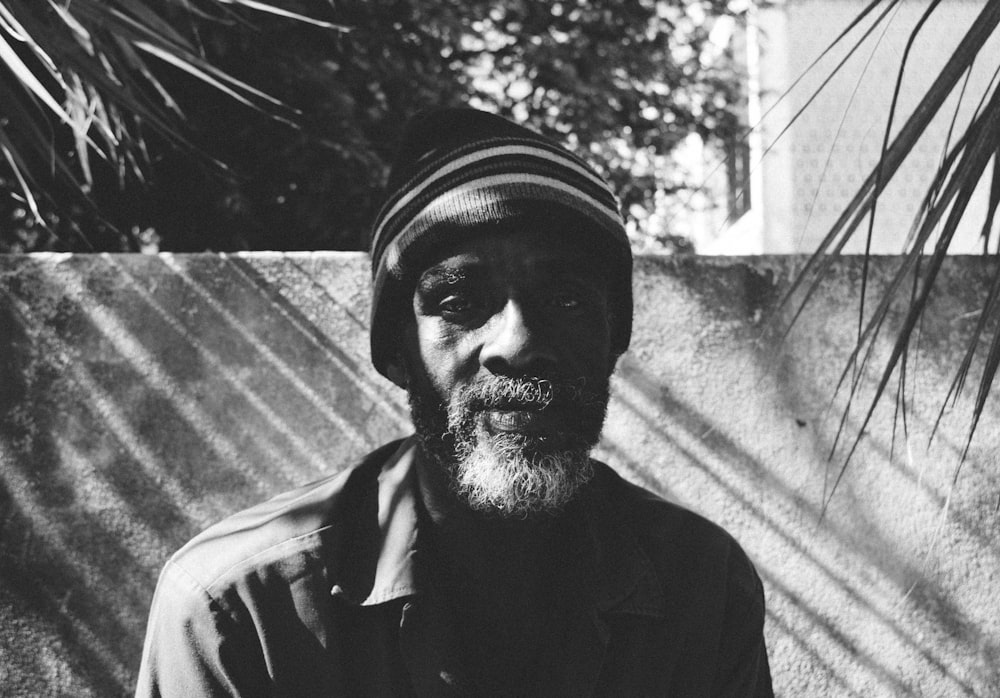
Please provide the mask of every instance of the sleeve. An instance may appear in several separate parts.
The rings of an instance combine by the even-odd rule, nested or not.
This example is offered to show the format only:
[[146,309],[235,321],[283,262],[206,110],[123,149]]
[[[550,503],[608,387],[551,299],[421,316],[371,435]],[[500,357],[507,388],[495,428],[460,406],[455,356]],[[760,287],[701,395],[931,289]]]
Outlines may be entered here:
[[172,561],[167,563],[158,582],[151,607],[136,690],[136,698],[186,698],[229,697],[252,698],[266,694],[268,679],[256,633],[236,622],[200,584],[181,567]]
[[720,670],[711,695],[721,698],[770,698],[774,696],[763,630],[765,615],[765,606],[763,586],[752,564],[738,548],[731,560],[724,624],[720,649]]

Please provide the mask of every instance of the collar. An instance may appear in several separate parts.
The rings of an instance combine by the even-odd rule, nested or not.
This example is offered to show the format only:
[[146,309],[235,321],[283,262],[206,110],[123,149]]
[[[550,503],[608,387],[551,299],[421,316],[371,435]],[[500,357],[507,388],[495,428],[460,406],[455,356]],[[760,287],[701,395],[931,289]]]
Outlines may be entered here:
[[418,554],[418,506],[419,488],[417,480],[416,461],[419,443],[414,435],[402,442],[394,454],[386,462],[377,475],[377,495],[378,547],[373,584],[369,593],[360,605],[372,606],[419,593],[415,571]]
[[[629,524],[624,501],[615,495],[623,490],[621,479],[606,465],[595,461],[596,475],[574,506],[586,528],[579,557],[582,573],[588,580],[590,595],[598,612],[623,613],[661,618],[666,615],[666,601],[662,584],[650,560]],[[421,593],[420,580],[427,577],[419,575],[421,517],[417,474],[418,442],[414,435],[402,441],[377,472],[366,473],[363,497],[377,499],[377,531],[364,527],[370,534],[356,542],[364,548],[351,557],[355,560],[368,561],[369,571],[353,578],[369,580],[368,593],[335,585],[331,593],[354,599],[362,606],[373,606]],[[363,510],[368,515],[374,507],[364,505]],[[370,570],[374,561],[374,575]]]
[[640,543],[632,523],[636,502],[624,495],[628,487],[610,467],[598,461],[594,461],[595,475],[578,502],[587,526],[586,542],[590,549],[583,552],[589,563],[594,602],[598,611],[664,618],[667,613],[667,601],[664,591],[664,585],[645,549]]

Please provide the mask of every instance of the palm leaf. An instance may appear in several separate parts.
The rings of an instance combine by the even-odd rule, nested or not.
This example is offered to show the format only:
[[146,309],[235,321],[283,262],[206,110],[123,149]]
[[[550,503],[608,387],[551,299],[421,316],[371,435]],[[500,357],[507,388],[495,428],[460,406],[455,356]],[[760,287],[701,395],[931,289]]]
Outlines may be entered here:
[[[17,80],[60,119],[65,123],[69,124],[71,120],[69,116],[57,99],[43,84],[7,41],[0,34],[0,59],[13,74]],[[68,92],[69,86],[60,80],[61,86]],[[52,72],[53,77],[62,78],[57,72]]]
[[[1000,129],[1000,93],[997,92],[980,130],[979,137],[973,141],[954,174],[952,182],[956,185],[950,188],[954,195],[948,198],[951,207],[926,269],[922,275],[920,292],[910,306],[886,364],[883,369],[875,392],[834,485],[835,489],[859,444],[897,364],[908,346],[916,326],[926,308],[937,277],[948,251],[948,247],[973,195],[975,186],[962,186],[970,181],[979,181],[995,151],[993,141],[995,134],[988,131]],[[981,386],[968,439],[972,436],[996,367],[994,360],[1000,361],[1000,352],[995,358],[992,350],[984,377],[986,387]],[[929,218],[920,231],[920,241],[927,242],[934,230],[934,225]],[[908,260],[922,254],[922,247],[916,247],[907,254]],[[885,318],[884,314],[876,318],[880,325]]]
[[[94,156],[115,166],[121,179],[143,178],[146,165],[145,130],[219,168],[224,166],[201,153],[183,132],[182,107],[156,75],[160,67],[148,65],[147,59],[179,70],[241,104],[292,125],[298,111],[210,63],[171,13],[200,21],[224,22],[239,16],[233,12],[241,8],[328,30],[345,31],[346,27],[304,16],[259,0],[113,0],[33,1],[5,0],[0,5],[0,82],[3,101],[0,107],[0,137],[6,165],[37,222],[45,224],[37,203],[45,199],[53,211],[64,210],[69,199],[84,199],[93,182],[90,163]],[[69,159],[59,144],[68,133],[74,145],[75,158]],[[53,187],[64,193],[57,197],[47,196]]]
[[[857,339],[837,385],[837,392],[851,378],[847,400],[831,453],[832,458],[848,422],[847,415],[855,400],[862,375],[874,356],[875,342],[908,279],[912,288],[903,320],[891,344],[889,355],[878,374],[875,389],[846,452],[832,488],[825,494],[824,508],[841,480],[895,372],[899,369],[896,415],[905,417],[905,394],[906,357],[919,332],[920,325],[946,255],[975,190],[993,163],[993,173],[987,212],[981,228],[986,251],[1000,201],[1000,97],[996,74],[982,96],[973,115],[946,151],[918,211],[901,260],[866,320],[865,298],[868,292],[868,263],[877,200],[951,94],[963,93],[974,62],[989,57],[983,49],[1000,25],[1000,2],[987,3],[895,137],[889,138],[896,115],[896,96],[890,110],[880,159],[794,279],[780,304],[781,310],[792,310],[788,329],[795,323],[832,267],[834,258],[868,218]],[[981,339],[1000,309],[1000,270],[994,276],[977,323],[932,430],[932,439],[947,403],[955,401],[963,389]],[[1000,330],[992,335],[977,393],[962,457],[964,461],[1000,364]],[[912,32],[902,58],[894,96],[898,90],[914,39],[927,24],[940,3],[932,1]],[[948,140],[957,124],[953,115]]]
[[254,0],[219,0],[225,3],[242,6],[247,8],[281,17],[286,19],[290,19],[322,28],[343,31],[350,31],[350,28],[344,25],[322,21],[296,13],[265,3]]
[[867,217],[878,198],[909,154],[916,146],[927,127],[940,110],[945,100],[952,94],[957,83],[969,69],[1000,22],[1000,2],[987,4],[895,138],[883,151],[879,161],[819,244],[801,272],[794,280],[784,297],[783,307],[795,299],[800,288],[805,286],[808,292],[798,305],[797,316],[817,287],[806,282],[824,277],[834,262],[832,254],[840,253],[861,222]]

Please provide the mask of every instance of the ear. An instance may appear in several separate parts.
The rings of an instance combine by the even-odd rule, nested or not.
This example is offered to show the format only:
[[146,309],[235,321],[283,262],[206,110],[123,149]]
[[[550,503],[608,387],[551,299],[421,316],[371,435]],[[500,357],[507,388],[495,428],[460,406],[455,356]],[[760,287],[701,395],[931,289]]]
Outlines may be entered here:
[[398,354],[387,362],[385,368],[385,375],[395,384],[406,391],[409,381],[409,377],[404,363]]
[[609,357],[608,363],[608,367],[607,376],[609,379],[614,373],[617,368],[617,365],[622,355],[618,353],[612,353]]

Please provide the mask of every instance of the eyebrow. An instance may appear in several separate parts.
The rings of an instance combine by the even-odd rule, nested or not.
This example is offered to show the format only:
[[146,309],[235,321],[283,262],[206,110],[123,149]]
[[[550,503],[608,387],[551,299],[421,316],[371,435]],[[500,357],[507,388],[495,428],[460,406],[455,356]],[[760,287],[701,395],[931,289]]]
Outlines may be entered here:
[[581,257],[568,259],[560,258],[544,259],[539,261],[538,270],[554,278],[573,277],[587,279],[598,277],[603,277],[604,273],[600,265],[589,259]]
[[417,281],[417,289],[423,292],[427,292],[437,286],[442,285],[453,285],[467,280],[470,276],[469,270],[467,266],[461,266],[445,265],[443,264],[432,267],[424,272]]

